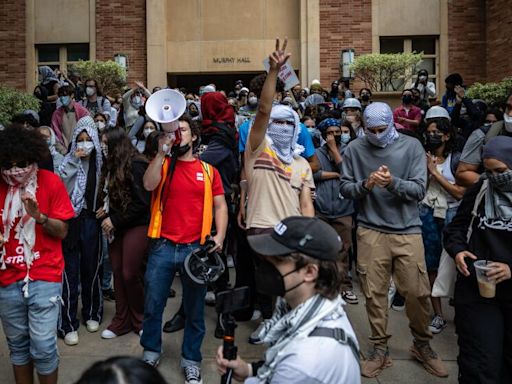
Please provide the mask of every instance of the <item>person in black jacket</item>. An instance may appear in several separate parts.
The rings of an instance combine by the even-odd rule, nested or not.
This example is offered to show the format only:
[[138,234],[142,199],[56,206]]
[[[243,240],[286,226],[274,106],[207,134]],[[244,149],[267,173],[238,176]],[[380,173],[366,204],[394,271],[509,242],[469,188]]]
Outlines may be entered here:
[[[511,234],[512,228],[512,137],[495,137],[485,146],[482,154],[483,162],[486,172],[476,184],[467,190],[455,217],[445,231],[444,245],[450,256],[454,257],[458,272],[454,296],[455,302],[455,322],[459,348],[458,364],[459,368],[459,383],[510,383],[512,379],[512,282],[511,278],[512,260]],[[484,298],[480,295],[475,273],[474,263],[476,259],[489,261],[490,270],[486,272],[488,278],[496,280],[496,294],[494,298]]]
[[126,133],[122,130],[117,129],[107,133],[108,154],[103,178],[104,204],[98,213],[102,220],[101,228],[109,239],[109,251],[114,277],[114,286],[116,298],[116,313],[111,323],[102,333],[102,338],[110,339],[133,331],[139,333],[142,328],[144,308],[143,260],[147,247],[147,233],[150,216],[150,193],[143,188],[143,177],[148,165],[148,160],[135,149]]

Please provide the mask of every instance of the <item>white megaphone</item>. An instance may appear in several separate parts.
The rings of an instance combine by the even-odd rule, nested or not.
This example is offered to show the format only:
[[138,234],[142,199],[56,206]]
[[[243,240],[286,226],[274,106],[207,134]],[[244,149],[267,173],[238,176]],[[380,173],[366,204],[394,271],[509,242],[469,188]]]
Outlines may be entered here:
[[185,111],[186,109],[186,101],[183,95],[178,91],[170,89],[162,89],[152,94],[147,100],[145,104],[145,110],[150,119],[161,124],[163,131],[168,132],[175,132],[179,127],[178,120]]

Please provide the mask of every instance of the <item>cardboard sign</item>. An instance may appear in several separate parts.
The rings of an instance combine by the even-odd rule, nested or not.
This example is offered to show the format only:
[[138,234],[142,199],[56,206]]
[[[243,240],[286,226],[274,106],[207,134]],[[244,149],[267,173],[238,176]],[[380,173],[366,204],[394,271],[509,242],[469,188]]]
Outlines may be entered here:
[[[287,61],[281,68],[279,72],[278,77],[285,85],[284,89],[289,90],[296,85],[300,83],[300,81],[297,76],[294,70],[289,61]],[[263,62],[266,71],[268,72],[270,68],[269,59],[270,58],[266,58]]]

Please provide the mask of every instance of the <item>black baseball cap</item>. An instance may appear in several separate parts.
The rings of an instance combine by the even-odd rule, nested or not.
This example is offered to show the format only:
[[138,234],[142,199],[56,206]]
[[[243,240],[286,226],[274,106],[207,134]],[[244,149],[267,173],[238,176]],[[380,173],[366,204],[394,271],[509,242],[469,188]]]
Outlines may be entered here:
[[336,261],[342,246],[342,241],[334,229],[328,224],[317,218],[298,216],[292,216],[283,220],[276,225],[271,233],[249,236],[248,241],[251,247],[256,253],[266,256],[284,256],[295,252],[299,252],[316,259],[323,260]]

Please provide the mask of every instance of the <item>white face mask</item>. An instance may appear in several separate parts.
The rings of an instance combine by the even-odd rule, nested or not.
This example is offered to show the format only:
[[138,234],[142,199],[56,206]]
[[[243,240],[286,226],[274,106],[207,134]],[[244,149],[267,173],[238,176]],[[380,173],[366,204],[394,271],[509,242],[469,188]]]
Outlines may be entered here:
[[100,121],[98,121],[97,120],[96,125],[97,128],[100,132],[104,130],[106,126],[104,122]]
[[86,87],[86,95],[89,96],[93,96],[96,92],[95,88],[93,87]]
[[512,133],[512,116],[509,116],[507,112],[504,115],[504,127],[507,132]]
[[92,151],[94,149],[94,145],[92,141],[83,141],[77,143],[77,149],[82,150],[84,151],[86,155],[89,155]]
[[146,128],[143,130],[143,134],[146,139],[154,130],[151,128]]

